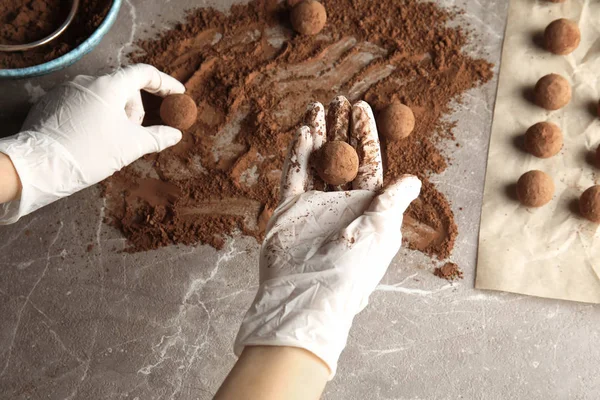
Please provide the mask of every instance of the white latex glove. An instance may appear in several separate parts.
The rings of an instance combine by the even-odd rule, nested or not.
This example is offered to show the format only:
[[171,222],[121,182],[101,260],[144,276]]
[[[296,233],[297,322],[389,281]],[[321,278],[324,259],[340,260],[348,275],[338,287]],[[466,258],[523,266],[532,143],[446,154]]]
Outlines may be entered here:
[[140,89],[162,96],[174,93],[182,93],[186,90],[180,82],[149,65],[137,64],[102,77],[78,76],[74,80],[56,88],[43,97],[31,110],[19,134],[0,140],[0,150],[11,158],[22,183],[21,199],[0,205],[0,225],[16,222],[20,217],[61,198],[97,183],[146,154],[160,151],[179,142],[182,134],[179,130],[165,126],[141,127],[144,114]]
[[[243,321],[235,343],[235,353],[239,356],[245,346],[256,345],[299,347],[312,352],[326,363],[334,377],[338,359],[345,345],[353,319],[368,303],[368,299],[382,278],[401,245],[401,227],[404,211],[419,194],[421,183],[416,177],[405,175],[397,182],[382,190],[383,177],[380,150],[375,121],[369,105],[362,101],[353,106],[343,97],[338,97],[330,106],[326,124],[323,106],[318,103],[310,105],[305,126],[300,128],[284,166],[282,182],[282,200],[269,223],[260,256],[260,285],[255,299]],[[353,191],[311,191],[318,180],[309,164],[310,155],[328,139],[348,140],[347,134],[349,125],[353,126],[348,141],[356,146],[360,161],[359,175],[352,184]]]

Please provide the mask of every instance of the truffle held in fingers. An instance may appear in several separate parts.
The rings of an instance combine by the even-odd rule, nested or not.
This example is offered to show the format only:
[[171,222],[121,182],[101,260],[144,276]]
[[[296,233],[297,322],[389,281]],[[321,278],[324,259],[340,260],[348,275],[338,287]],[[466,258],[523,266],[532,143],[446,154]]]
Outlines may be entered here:
[[183,94],[173,94],[164,98],[160,107],[160,115],[163,122],[167,125],[177,129],[184,130],[190,128],[195,123],[197,116],[197,107],[194,101],[190,96]]
[[565,106],[570,102],[572,94],[571,87],[567,79],[557,74],[548,74],[540,79],[535,86],[535,101],[538,106],[548,110],[557,110]]
[[415,128],[415,118],[411,109],[398,101],[395,101],[385,108],[379,115],[377,119],[377,123],[379,131],[386,140],[393,141],[403,139],[409,136]]
[[553,180],[548,174],[538,170],[532,170],[522,175],[517,182],[517,195],[520,202],[527,207],[540,207],[551,201],[554,195],[555,187]]
[[540,122],[530,127],[525,134],[525,149],[531,154],[540,158],[548,158],[557,154],[561,149],[563,145],[563,138],[561,130],[556,124],[549,122]]
[[549,24],[545,30],[544,35],[545,46],[548,51],[558,55],[566,55],[571,53],[579,46],[581,39],[581,34],[578,25],[573,21],[562,18],[556,20]]
[[318,174],[327,184],[334,185],[341,185],[352,181],[357,177],[359,161],[356,150],[346,142],[340,141],[330,141],[325,143],[322,147],[316,154],[315,166]]
[[581,214],[587,219],[593,222],[600,224],[600,185],[596,185],[589,188],[581,195],[579,203],[580,209]]
[[313,0],[305,0],[294,6],[290,16],[292,26],[296,32],[305,35],[317,35],[324,27],[327,20],[327,15],[325,7],[317,1]]

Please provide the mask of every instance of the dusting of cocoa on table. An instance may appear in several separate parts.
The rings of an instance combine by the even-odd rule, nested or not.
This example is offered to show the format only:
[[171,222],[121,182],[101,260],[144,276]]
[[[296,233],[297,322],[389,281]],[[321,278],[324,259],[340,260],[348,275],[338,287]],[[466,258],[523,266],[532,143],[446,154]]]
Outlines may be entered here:
[[[459,100],[464,92],[492,79],[491,63],[466,56],[462,51],[468,36],[460,27],[448,27],[455,14],[430,3],[413,0],[323,0],[329,18],[324,30],[315,37],[296,35],[290,29],[286,6],[274,0],[256,0],[246,5],[236,5],[226,14],[210,9],[192,10],[185,21],[155,39],[139,42],[142,51],[132,56],[132,61],[150,63],[183,81],[199,108],[198,121],[178,145],[159,154],[149,156],[116,174],[104,183],[108,214],[129,240],[133,251],[151,249],[174,243],[192,244],[207,243],[218,248],[222,247],[226,236],[239,232],[261,239],[268,219],[278,204],[281,169],[288,144],[301,122],[307,103],[317,100],[326,105],[338,94],[346,95],[352,101],[363,99],[369,102],[377,113],[396,99],[413,109],[416,120],[414,132],[406,139],[392,143],[382,141],[387,185],[404,173],[414,174],[423,180],[422,194],[406,213],[403,234],[410,247],[444,259],[450,254],[458,232],[448,200],[428,180],[431,175],[445,171],[447,161],[441,150],[446,140],[453,139],[453,123],[443,122],[442,117],[452,111],[450,103]],[[146,98],[148,110],[146,123],[155,123],[159,100]]]
[[439,277],[450,281],[463,278],[463,273],[460,269],[457,264],[449,262],[442,266],[434,269],[434,275]]
[[[56,30],[66,19],[71,7],[71,1],[57,0],[1,0],[0,5],[0,44],[25,44],[42,39]],[[79,45],[92,34],[104,19],[113,0],[81,0],[76,16],[68,29],[56,39],[48,44],[25,52],[0,52],[0,69],[11,68],[23,68],[50,61],[65,54]]]

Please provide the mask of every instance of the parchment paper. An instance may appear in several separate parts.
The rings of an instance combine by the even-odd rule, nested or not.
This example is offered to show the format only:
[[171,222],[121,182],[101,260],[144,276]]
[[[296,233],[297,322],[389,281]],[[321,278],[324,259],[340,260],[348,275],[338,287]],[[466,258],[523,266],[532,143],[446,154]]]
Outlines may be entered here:
[[[600,0],[570,0],[559,5],[545,0],[512,0],[505,39],[488,161],[481,225],[476,287],[482,289],[492,289],[545,297],[595,303],[600,303],[600,230],[596,224],[588,222],[579,215],[577,200],[583,191],[598,182],[599,169],[593,165],[593,152],[600,143],[600,119],[596,111],[600,93]],[[564,135],[564,148],[559,154],[549,159],[539,159],[522,151],[519,142],[527,128],[536,123],[545,120],[552,121],[561,127]],[[533,169],[545,171],[553,177],[556,187],[555,198],[541,209],[529,209],[520,205],[516,198],[514,184],[522,174]],[[561,110],[549,112],[537,107],[528,100],[530,92],[538,79],[549,73],[560,73],[572,83],[573,98],[570,104]],[[553,55],[542,48],[539,39],[548,23],[559,18],[568,18],[578,22],[582,35],[581,44],[575,52],[567,56]]]

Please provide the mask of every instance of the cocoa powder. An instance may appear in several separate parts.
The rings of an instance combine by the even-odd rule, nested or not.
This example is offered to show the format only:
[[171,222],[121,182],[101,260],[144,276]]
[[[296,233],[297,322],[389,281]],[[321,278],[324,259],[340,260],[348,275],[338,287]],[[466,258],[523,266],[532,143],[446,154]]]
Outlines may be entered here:
[[[406,172],[423,179],[422,195],[407,211],[403,228],[404,237],[410,247],[441,258],[449,257],[458,231],[449,202],[429,180],[430,175],[443,172],[448,163],[442,152],[447,140],[453,140],[453,124],[441,120],[451,110],[451,102],[459,101],[464,92],[492,78],[491,64],[462,53],[468,34],[460,28],[448,24],[457,14],[430,3],[413,0],[323,0],[328,14],[328,23],[318,36],[294,35],[289,25],[288,8],[274,0],[255,0],[246,5],[236,5],[226,14],[210,9],[191,10],[185,21],[154,39],[139,42],[140,51],[131,56],[132,61],[150,63],[181,80],[199,107],[198,120],[178,145],[159,154],[150,155],[117,173],[104,183],[109,221],[122,230],[131,244],[131,251],[151,249],[174,243],[192,244],[205,243],[221,248],[227,236],[240,232],[260,239],[270,216],[277,205],[282,164],[293,133],[300,125],[307,103],[320,100],[326,106],[338,94],[346,95],[352,102],[363,99],[372,105],[376,114],[397,99],[412,108],[416,121],[415,129],[408,138],[390,143],[382,141],[387,185]],[[146,124],[160,123],[156,114],[161,100],[144,95],[147,109]]]
[[463,278],[463,273],[460,269],[456,263],[449,262],[442,266],[434,269],[434,275],[441,278],[451,281]]
[[[71,7],[71,1],[55,0],[3,0],[0,4],[0,44],[24,44],[42,39],[56,30],[66,19]],[[76,16],[68,29],[56,39],[48,44],[28,51],[20,52],[0,53],[0,69],[11,68],[22,68],[40,64],[62,56],[79,45],[94,32],[104,19],[113,0],[81,0]]]

